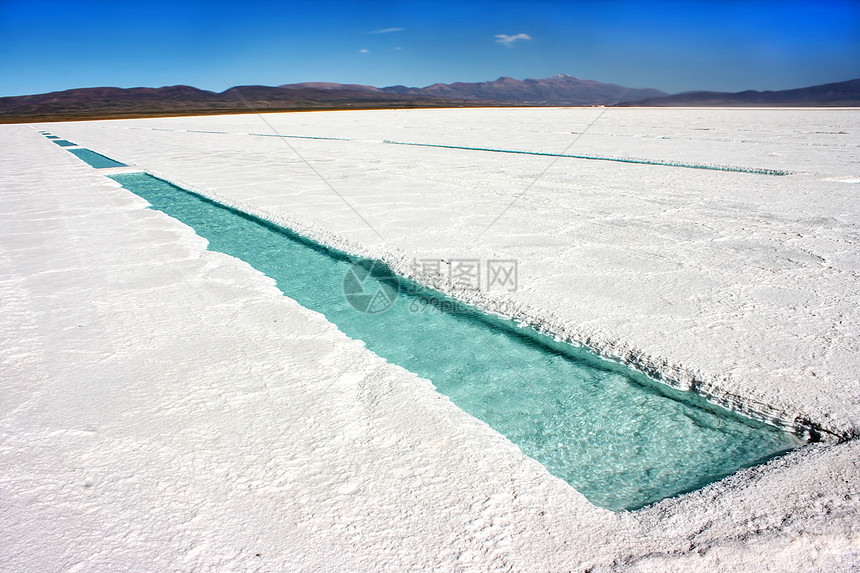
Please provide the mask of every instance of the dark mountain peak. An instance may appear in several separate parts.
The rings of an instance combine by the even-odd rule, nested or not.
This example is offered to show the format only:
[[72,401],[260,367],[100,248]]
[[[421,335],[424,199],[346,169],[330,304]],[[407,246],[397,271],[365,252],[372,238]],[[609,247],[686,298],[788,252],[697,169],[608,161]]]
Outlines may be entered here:
[[290,89],[313,89],[337,91],[345,90],[356,91],[378,92],[382,90],[372,86],[360,84],[342,84],[330,82],[304,82],[302,83],[280,85],[279,88]]

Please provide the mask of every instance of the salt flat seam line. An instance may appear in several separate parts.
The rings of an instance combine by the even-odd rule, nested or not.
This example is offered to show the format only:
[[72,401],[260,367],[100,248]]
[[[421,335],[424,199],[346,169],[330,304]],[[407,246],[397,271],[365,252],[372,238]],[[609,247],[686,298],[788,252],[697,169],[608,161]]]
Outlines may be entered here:
[[[560,156],[556,156],[529,184],[524,190],[519,193],[515,194],[513,200],[473,239],[472,246],[476,244],[491,227],[512,208],[515,203],[531,189],[560,158]],[[561,156],[567,153],[573,145],[577,143],[580,138],[605,114],[606,110],[618,103],[623,96],[629,91],[636,82],[636,79],[623,90],[617,96],[610,106],[604,107],[601,111],[565,148],[562,152]]]
[[279,138],[320,180],[346,204],[384,243],[388,243],[385,239],[367,220],[342,194],[338,192],[330,182],[320,173],[292,146],[290,142],[279,133],[239,92],[236,87],[231,88],[247,107],[253,111]]

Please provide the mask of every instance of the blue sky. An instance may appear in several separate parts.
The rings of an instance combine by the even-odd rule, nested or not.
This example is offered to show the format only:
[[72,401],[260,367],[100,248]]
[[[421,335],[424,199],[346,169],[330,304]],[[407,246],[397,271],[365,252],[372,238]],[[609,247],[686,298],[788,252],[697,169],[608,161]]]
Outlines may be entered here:
[[216,91],[238,84],[276,85],[306,81],[422,86],[437,82],[484,81],[502,76],[542,78],[559,72],[588,79],[676,92],[697,89],[736,91],[746,89],[786,89],[860,77],[860,1],[713,1],[701,2],[635,1],[418,1],[341,2],[322,0],[296,2],[142,1],[137,2],[0,0],[0,97],[105,85],[125,87],[185,84]]

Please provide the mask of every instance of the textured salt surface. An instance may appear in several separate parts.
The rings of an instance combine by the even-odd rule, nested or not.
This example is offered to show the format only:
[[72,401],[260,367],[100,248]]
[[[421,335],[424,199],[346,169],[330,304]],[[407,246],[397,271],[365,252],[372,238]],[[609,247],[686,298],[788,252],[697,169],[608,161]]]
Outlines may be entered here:
[[[349,252],[385,259],[397,271],[409,275],[416,259],[519,259],[520,281],[518,292],[452,293],[488,310],[507,313],[565,339],[636,366],[680,388],[698,390],[715,401],[766,420],[780,420],[801,431],[814,426],[842,437],[857,434],[860,409],[857,273],[860,269],[857,192],[854,186],[827,179],[857,176],[858,112],[850,110],[607,110],[584,136],[580,132],[603,112],[593,109],[445,110],[277,114],[199,118],[181,118],[53,124],[52,131],[144,167],[164,178],[278,222]],[[565,152],[792,171],[800,174],[783,177],[482,152],[383,145],[385,139],[551,152]],[[348,138],[338,141],[254,137],[273,126],[280,135]],[[187,133],[187,128],[229,133]],[[320,181],[319,172],[337,193]],[[313,168],[295,155],[297,149]]]
[[[614,570],[648,571],[691,570],[852,571],[860,558],[858,442],[810,446],[696,492],[629,514],[616,514],[595,508],[569,487],[402,369],[384,363],[333,329],[325,320],[282,297],[268,280],[233,259],[209,251],[188,228],[158,213],[25,126],[2,126],[0,165],[0,374],[5,386],[0,398],[0,571],[206,570],[501,571]],[[816,411],[853,422],[852,347],[817,358],[812,351],[834,329],[855,327],[850,285],[822,264],[818,282],[800,282],[831,302],[812,320],[787,321],[782,305],[798,304],[783,296],[771,305],[772,327],[754,310],[746,322],[728,308],[721,323],[748,331],[762,356],[723,348],[729,329],[687,329],[688,345],[680,345],[666,325],[665,308],[651,300],[652,278],[616,297],[627,276],[597,297],[588,278],[571,282],[608,317],[583,324],[595,331],[635,305],[653,316],[649,343],[734,372],[730,385],[746,393],[785,394],[783,401],[799,403],[802,388]],[[811,238],[830,266],[845,269],[857,254],[840,246],[856,212],[848,184],[815,179],[856,177],[835,136],[796,133],[828,125],[827,116],[789,116],[791,142],[775,143],[769,112],[737,119],[729,112],[715,112],[710,121],[715,136],[731,139],[742,125],[745,139],[771,142],[766,149],[831,150],[805,180],[817,199],[798,206],[798,186],[779,189],[771,207],[784,214],[769,225],[801,231],[814,224],[828,232]],[[326,217],[312,208],[329,192],[292,173],[302,165],[273,158],[271,150],[220,150],[220,164],[181,137],[220,138],[229,149],[229,135],[151,132],[173,140],[166,152],[145,151],[156,162],[205,180],[208,172],[250,181],[247,189],[216,181],[222,193],[256,193],[258,203],[292,188],[290,215],[339,227],[372,243],[373,234],[347,218],[335,196]],[[776,231],[744,213],[765,208],[730,185],[720,188],[738,203],[733,209],[707,211],[701,181],[668,181],[665,193],[649,186],[651,197],[672,204],[671,189],[716,233],[750,227],[765,244]],[[603,188],[618,198],[612,210],[581,189],[579,208],[605,235],[589,234],[592,252],[617,255],[606,216],[634,206],[652,216],[648,200],[624,201],[648,180]],[[142,122],[50,124],[51,130],[128,162],[135,162],[125,126]],[[378,115],[317,114],[292,116],[288,121],[326,123],[329,131],[371,131]],[[441,202],[411,222],[416,241],[427,236],[426,226],[444,224],[450,205]],[[630,114],[604,140],[648,127],[655,116]],[[808,361],[828,376],[804,387],[794,369]],[[708,304],[677,309],[676,328],[708,319],[694,312]],[[517,239],[536,255],[554,239],[532,232]],[[690,261],[720,285],[720,261],[707,258]],[[413,160],[406,166],[432,180],[440,165]],[[531,297],[550,296],[553,282],[545,279],[522,292]],[[637,254],[652,236],[642,224],[629,245]],[[360,179],[384,176],[370,152]],[[680,146],[676,158],[697,160],[696,140]],[[644,336],[640,318],[634,313],[619,328]],[[721,262],[741,285],[753,271]],[[505,177],[504,164],[499,174],[471,191],[487,193]],[[248,117],[187,119],[204,127],[217,120],[251,123]],[[398,189],[405,198],[428,187],[422,179]],[[804,209],[825,214],[799,223],[789,215]],[[328,155],[329,177],[337,182],[341,159]],[[568,244],[557,259],[586,261]],[[808,351],[796,357],[797,344],[780,344],[798,334]],[[678,288],[684,277],[663,273],[663,285]],[[783,373],[771,374],[772,356],[783,354]],[[672,229],[672,219],[649,217],[656,229]],[[557,311],[580,309],[558,296]],[[455,171],[468,182],[476,164]],[[437,179],[432,187],[453,190],[454,183]],[[392,114],[396,126],[418,116]],[[746,301],[749,293],[738,287],[735,300]],[[804,268],[786,276],[804,279]],[[399,207],[391,201],[376,214]],[[682,255],[696,252],[681,242]]]

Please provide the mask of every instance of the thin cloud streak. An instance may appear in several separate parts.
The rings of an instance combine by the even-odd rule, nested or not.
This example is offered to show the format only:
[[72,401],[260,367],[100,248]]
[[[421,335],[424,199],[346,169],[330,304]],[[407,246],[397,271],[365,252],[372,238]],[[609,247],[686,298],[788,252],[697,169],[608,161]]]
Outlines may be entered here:
[[391,27],[393,28],[388,28],[372,31],[368,33],[373,34],[383,34],[395,32],[404,31],[405,29],[406,28],[395,27]]
[[499,34],[495,35],[495,42],[503,45],[507,47],[512,47],[517,42],[523,40],[533,40],[528,34],[520,33],[515,35]]

